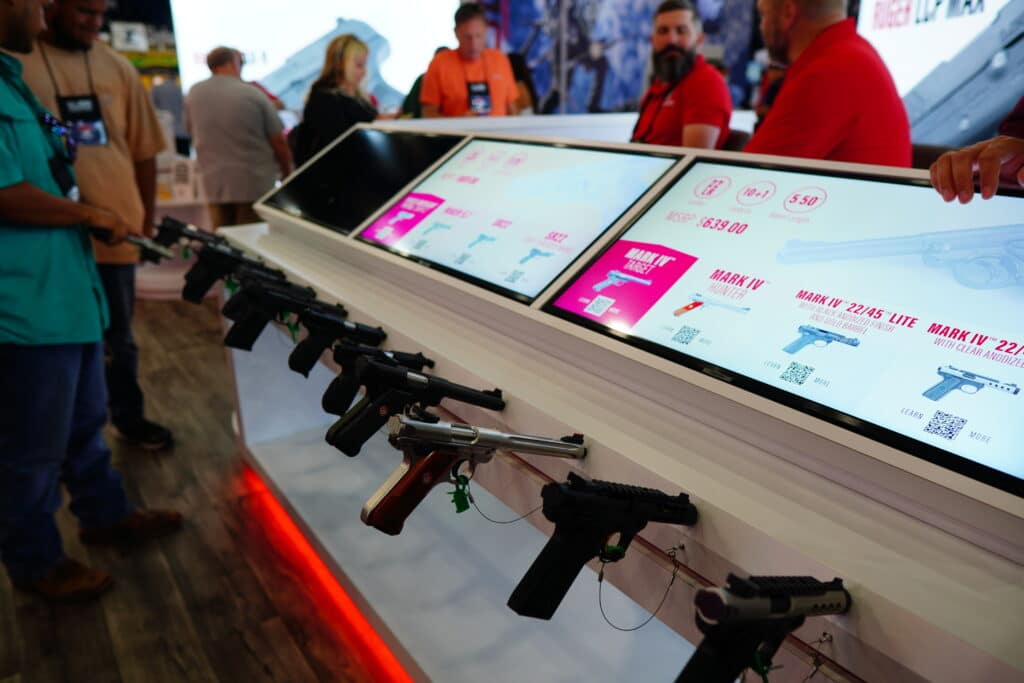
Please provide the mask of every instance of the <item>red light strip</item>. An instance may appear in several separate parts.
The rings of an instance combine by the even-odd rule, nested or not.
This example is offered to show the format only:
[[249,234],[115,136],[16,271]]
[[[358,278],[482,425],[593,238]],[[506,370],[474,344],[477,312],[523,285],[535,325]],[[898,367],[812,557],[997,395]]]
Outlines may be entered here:
[[291,518],[288,513],[265,484],[258,473],[249,466],[245,466],[241,476],[249,489],[265,492],[252,496],[258,500],[264,526],[280,551],[291,559],[299,566],[307,570],[315,586],[321,589],[326,605],[321,604],[317,607],[333,606],[337,619],[336,624],[348,641],[359,647],[355,653],[363,662],[372,681],[379,682],[412,683],[412,678],[343,588]]

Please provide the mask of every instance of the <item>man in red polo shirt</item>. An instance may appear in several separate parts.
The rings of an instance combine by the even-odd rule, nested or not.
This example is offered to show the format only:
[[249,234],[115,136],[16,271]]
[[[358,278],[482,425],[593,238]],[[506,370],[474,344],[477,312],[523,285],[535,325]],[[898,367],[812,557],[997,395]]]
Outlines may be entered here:
[[723,76],[696,53],[704,38],[699,17],[691,0],[664,0],[656,10],[651,38],[654,79],[641,101],[640,114],[632,135],[632,142],[714,149],[722,146],[728,136],[732,105],[728,87]]
[[761,16],[760,28],[771,59],[788,65],[780,91],[764,121],[745,148],[746,152],[906,167],[911,165],[910,125],[904,106],[889,72],[874,48],[857,34],[854,21],[846,18],[846,0],[758,0],[757,6]]

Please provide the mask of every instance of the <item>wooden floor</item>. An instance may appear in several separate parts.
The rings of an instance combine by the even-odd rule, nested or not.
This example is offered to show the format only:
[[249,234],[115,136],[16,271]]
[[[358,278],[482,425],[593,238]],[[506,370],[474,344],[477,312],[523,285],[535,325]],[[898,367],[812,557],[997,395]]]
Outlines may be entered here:
[[136,450],[110,438],[116,466],[123,473],[130,497],[148,507],[171,507],[187,514],[186,528],[175,536],[132,552],[82,547],[77,541],[75,521],[64,508],[58,516],[68,555],[114,574],[115,589],[93,605],[56,608],[12,590],[5,577],[0,578],[0,683],[218,681],[268,682],[369,681],[366,671],[342,636],[323,623],[307,571],[288,557],[268,537],[252,513],[269,493],[244,484],[231,428],[233,384],[226,364],[218,318],[211,302],[201,307],[181,302],[139,302],[135,324],[148,417],[172,428],[178,442],[174,451],[154,454]]

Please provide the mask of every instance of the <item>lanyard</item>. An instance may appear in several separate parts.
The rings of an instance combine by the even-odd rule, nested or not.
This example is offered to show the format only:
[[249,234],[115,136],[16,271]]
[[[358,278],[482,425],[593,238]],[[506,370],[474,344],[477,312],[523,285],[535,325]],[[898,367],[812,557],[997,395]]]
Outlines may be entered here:
[[[39,49],[55,92],[55,96],[59,98],[62,96],[49,60],[42,40],[37,43]],[[89,57],[89,50],[82,50],[89,87],[89,95],[96,95]]]
[[652,116],[648,125],[642,133],[638,135],[638,129],[643,118],[644,113],[653,96],[649,91],[642,101],[640,107],[640,114],[634,127],[631,137],[631,141],[643,143],[648,135],[653,132],[658,117],[669,95],[672,93],[682,80],[670,85],[658,99],[657,108]]
[[[463,74],[464,80],[467,84],[471,82],[481,82],[479,81],[470,81],[466,67],[461,55],[458,55],[458,61]],[[482,53],[480,60],[482,64],[484,76],[482,82],[488,83],[487,76],[486,53]]]

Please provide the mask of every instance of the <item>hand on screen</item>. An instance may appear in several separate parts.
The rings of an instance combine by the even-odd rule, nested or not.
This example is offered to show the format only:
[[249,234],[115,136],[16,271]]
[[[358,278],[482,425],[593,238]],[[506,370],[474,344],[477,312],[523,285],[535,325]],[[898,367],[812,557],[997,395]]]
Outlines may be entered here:
[[975,192],[975,176],[979,185],[981,196],[985,199],[991,198],[1000,186],[1015,188],[1024,188],[1024,139],[1005,136],[999,136],[962,149],[944,154],[930,167],[931,183],[947,203],[957,197],[962,205],[972,200]]

